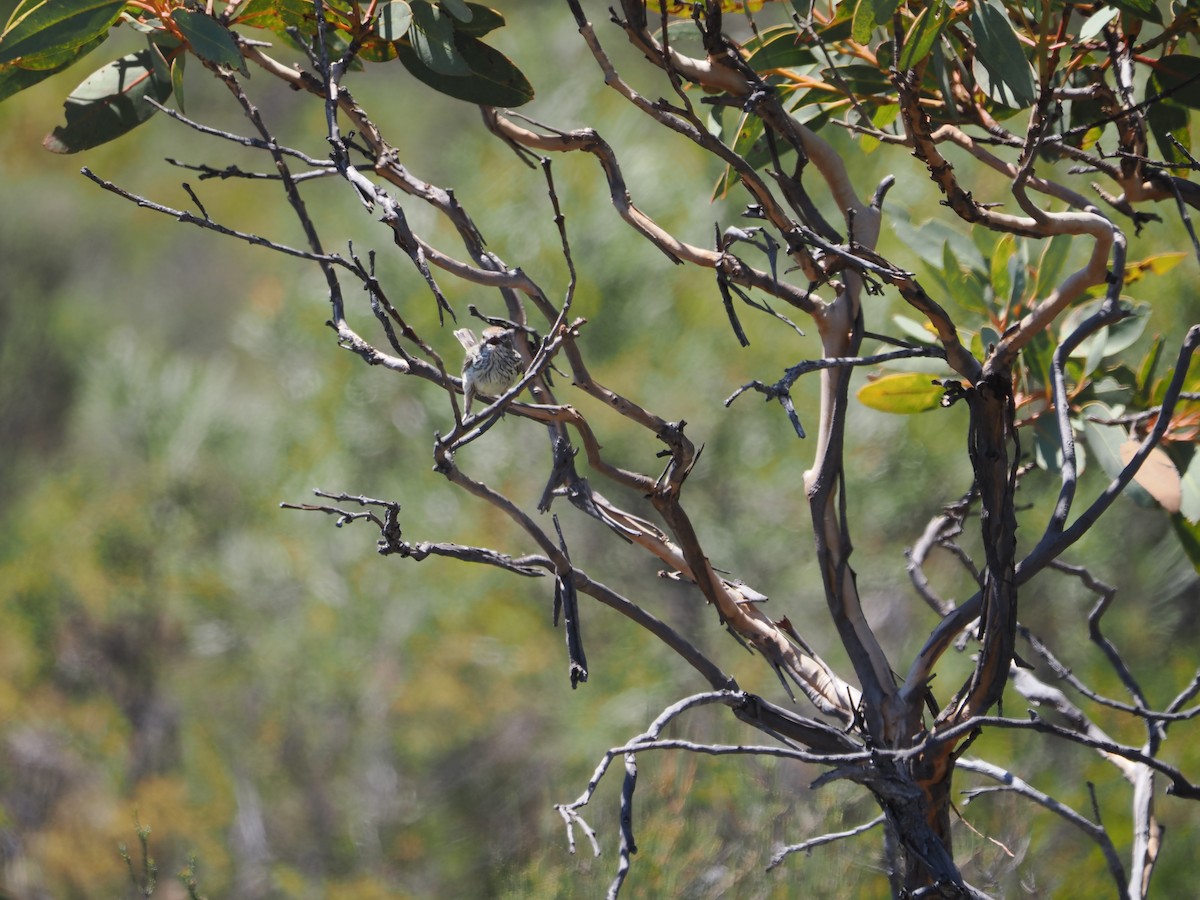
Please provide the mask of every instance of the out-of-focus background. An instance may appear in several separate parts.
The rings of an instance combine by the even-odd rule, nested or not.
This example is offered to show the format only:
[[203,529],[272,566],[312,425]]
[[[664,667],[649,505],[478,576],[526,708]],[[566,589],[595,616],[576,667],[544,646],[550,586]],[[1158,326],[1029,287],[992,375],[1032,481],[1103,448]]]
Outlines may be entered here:
[[[78,66],[0,105],[0,893],[16,898],[114,897],[133,889],[121,844],[140,872],[139,822],[161,873],[157,897],[184,896],[175,876],[193,855],[200,892],[212,897],[598,897],[615,870],[618,777],[602,786],[588,813],[605,853],[569,855],[555,804],[579,795],[604,750],[638,734],[667,703],[706,686],[646,635],[585,599],[582,614],[592,678],[571,691],[561,633],[551,626],[552,585],[435,559],[420,563],[377,556],[371,527],[278,508],[310,499],[313,487],[399,500],[406,539],[483,543],[514,555],[534,550],[498,517],[431,472],[431,436],[452,420],[438,392],[363,363],[335,346],[322,279],[314,267],[141,210],[86,181],[80,166],[167,206],[191,209],[186,180],[220,223],[299,246],[300,232],[275,183],[208,180],[164,160],[269,171],[269,161],[159,116],[132,135],[76,157],[53,156],[39,142],[61,119],[61,99],[86,73],[132,45],[125,34]],[[618,221],[593,158],[556,158],[554,172],[580,276],[576,312],[590,319],[583,345],[598,380],[687,426],[706,451],[684,494],[714,562],[764,592],[836,667],[844,664],[815,582],[801,474],[812,459],[778,407],[749,394],[726,409],[721,401],[749,379],[771,380],[818,346],[767,317],[743,311],[752,347],[739,349],[711,278],[673,265]],[[631,897],[886,896],[876,835],[821,848],[765,873],[776,847],[865,822],[877,812],[852,786],[809,787],[819,770],[787,763],[663,754],[642,757]],[[903,418],[858,409],[853,416],[850,485],[860,581],[888,650],[904,665],[936,621],[909,588],[903,554],[933,513],[968,489],[963,409]],[[543,180],[482,129],[476,109],[431,93],[395,64],[356,75],[350,85],[417,176],[453,189],[499,255],[561,296],[567,280]],[[562,5],[505,2],[510,25],[494,39],[528,74],[539,94],[525,112],[561,128],[596,126],[616,149],[636,202],[692,243],[711,244],[714,223],[734,224],[744,198],[708,205],[718,169],[607,92]],[[1153,701],[1162,706],[1192,676],[1198,627],[1196,577],[1158,513],[1125,500],[1072,557],[1121,590],[1110,625]],[[1002,795],[961,805],[960,845],[975,877],[1046,896],[1107,891],[1099,852],[1077,832]],[[578,563],[680,628],[749,688],[784,701],[774,676],[724,634],[695,591],[655,577],[653,565],[563,504],[558,510]],[[329,250],[377,250],[384,287],[451,360],[455,347],[417,273],[343,184],[328,180],[304,189]],[[1128,791],[1101,759],[1029,736],[990,732],[973,749],[1088,811],[1087,778],[1118,837]],[[1026,590],[1021,617],[1101,691],[1120,697],[1120,685],[1088,643],[1084,614],[1094,600],[1076,581],[1046,574]],[[509,416],[458,461],[532,509],[549,468],[542,430]],[[853,155],[856,184],[867,194],[887,171],[903,175],[889,201],[915,223],[939,214],[935,196],[905,151],[863,153],[837,134]],[[247,87],[284,140],[322,157],[323,109],[255,74]],[[1195,810],[1167,797],[1159,809],[1168,834],[1156,883],[1167,897],[1192,886]],[[1148,336],[1196,319],[1195,260],[1188,260],[1138,298],[1155,304]],[[564,387],[620,463],[655,472],[657,445]],[[246,134],[227,91],[189,71],[187,115]],[[675,730],[696,740],[758,741],[724,714],[702,711]],[[1055,492],[1055,474],[1031,473],[1024,484],[1033,536]],[[1153,225],[1131,244],[1131,260],[1180,242],[1178,225]],[[453,237],[416,202],[404,206],[415,228],[456,254]],[[443,281],[452,303],[500,312],[498,297]],[[947,596],[963,599],[970,588],[947,560],[933,570]],[[347,297],[355,326],[379,343],[364,296]],[[896,298],[868,298],[873,328],[888,329]],[[970,668],[965,655],[938,671],[952,685]],[[1119,740],[1140,741],[1136,728],[1104,719]],[[1171,760],[1196,767],[1200,753],[1176,745]],[[886,248],[903,260],[903,232],[886,231]],[[811,421],[814,381],[795,395]],[[640,499],[595,483],[638,512]]]

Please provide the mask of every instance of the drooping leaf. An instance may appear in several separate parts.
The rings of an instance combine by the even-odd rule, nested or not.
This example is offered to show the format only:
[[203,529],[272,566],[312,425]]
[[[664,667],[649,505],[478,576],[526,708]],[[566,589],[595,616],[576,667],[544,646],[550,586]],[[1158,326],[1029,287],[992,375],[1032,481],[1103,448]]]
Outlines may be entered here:
[[1023,108],[1030,106],[1036,98],[1033,72],[1006,12],[995,0],[977,0],[971,7],[972,33],[977,45],[977,61],[987,73],[987,84],[983,85],[993,99],[1008,106]]
[[1154,339],[1150,349],[1139,365],[1134,385],[1138,399],[1145,403],[1150,395],[1153,376],[1166,341],[1161,335],[1157,335]]
[[983,284],[973,273],[960,264],[951,244],[948,240],[943,246],[942,277],[949,295],[961,306],[969,311],[986,315],[990,313],[984,295]]
[[[741,12],[747,9],[752,12],[760,10],[765,0],[720,0],[719,4],[721,11],[726,13]],[[670,0],[665,4],[668,15],[690,15],[694,3],[689,0]],[[652,7],[657,11],[658,7],[657,3]]]
[[479,38],[505,25],[505,18],[501,13],[483,4],[469,2],[465,4],[471,9],[471,17],[468,22],[456,21],[455,30],[460,34]]
[[928,325],[903,315],[897,314],[891,317],[899,330],[910,339],[919,343],[930,345],[936,343],[938,334]]
[[[1033,428],[1034,460],[1037,467],[1046,471],[1057,472],[1062,469],[1064,459],[1061,434],[1059,430],[1056,417],[1052,415],[1043,415],[1038,417]],[[1083,443],[1076,443],[1074,447],[1076,474],[1081,475],[1086,470],[1087,456]]]
[[72,153],[98,146],[123,135],[152,116],[156,110],[144,98],[151,97],[162,103],[172,94],[171,80],[164,81],[157,76],[149,49],[114,61],[97,70],[72,91],[64,103],[66,121],[43,140],[43,147],[57,153]]
[[1120,13],[1114,5],[1107,8],[1102,7],[1086,19],[1079,30],[1077,38],[1081,41],[1086,41],[1100,34],[1106,25]]
[[892,210],[891,224],[898,238],[922,259],[935,267],[943,263],[943,246],[949,242],[958,260],[971,268],[985,273],[988,267],[984,256],[976,246],[965,229],[952,227],[938,218],[916,223],[909,220],[906,211],[898,207]]
[[1016,241],[1012,234],[1003,234],[993,247],[990,269],[990,275],[994,296],[994,302],[998,312],[1003,312],[1010,303],[1014,287],[1011,262],[1016,253]]
[[[90,45],[106,36],[109,29],[117,19],[124,4],[123,0],[23,0],[15,9],[0,37],[0,64],[20,61],[23,68],[53,68],[60,65],[82,45]],[[26,63],[30,59],[41,59],[45,64],[34,66]]]
[[1168,162],[1186,165],[1189,161],[1176,145],[1176,141],[1186,152],[1191,150],[1189,115],[1184,107],[1168,101],[1161,101],[1151,104],[1146,113],[1146,121],[1158,147],[1161,157]]
[[1139,19],[1149,20],[1159,24],[1163,22],[1161,14],[1154,0],[1107,0],[1110,4],[1118,9]]
[[391,0],[379,5],[374,27],[375,33],[385,41],[393,41],[401,39],[408,31],[412,22],[412,11],[409,3],[404,0]]
[[746,62],[758,73],[773,69],[789,69],[816,63],[816,57],[799,32],[789,24],[764,30],[759,38],[747,42],[746,49],[750,52]]
[[1160,95],[1179,105],[1195,109],[1200,108],[1200,57],[1181,54],[1173,54],[1151,63],[1152,74],[1147,84],[1147,101]]
[[[1071,358],[1087,360],[1083,374],[1091,374],[1103,359],[1113,357],[1128,348],[1140,338],[1148,321],[1149,307],[1145,303],[1129,307],[1131,315],[1111,325],[1103,327],[1079,343],[1071,354]],[[1094,300],[1073,308],[1064,318],[1060,326],[1060,339],[1064,339],[1100,308],[1103,300]]]
[[187,55],[181,55],[172,60],[171,71],[171,78],[172,92],[174,96],[174,102],[181,114],[186,112],[183,76]]
[[473,12],[470,5],[463,0],[440,0],[440,6],[460,23],[468,23],[472,20]]
[[949,9],[944,0],[937,0],[921,11],[905,36],[904,45],[899,58],[899,67],[901,71],[913,68],[928,56],[941,33],[949,17]]
[[1181,501],[1180,512],[1189,523],[1194,525],[1200,521],[1200,453],[1194,453],[1182,477],[1181,490]]
[[450,76],[437,72],[426,66],[413,49],[402,42],[396,45],[399,58],[408,71],[423,82],[438,91],[454,98],[483,105],[514,107],[529,102],[534,96],[533,88],[520,70],[499,51],[469,36],[459,33],[454,38],[457,51],[470,67],[466,76]]
[[228,30],[213,18],[200,12],[181,9],[175,9],[172,13],[172,18],[193,52],[201,59],[227,68],[239,70],[243,75],[249,75],[248,70],[235,40]]
[[[1142,463],[1134,477],[1135,481],[1169,513],[1180,513],[1182,497],[1182,488],[1180,474],[1168,455],[1159,447],[1154,447]],[[1128,440],[1122,444],[1119,451],[1123,464],[1128,464],[1138,450],[1140,442],[1136,440]]]
[[[1129,438],[1128,432],[1122,425],[1107,425],[1101,423],[1116,417],[1118,411],[1104,403],[1094,402],[1085,405],[1083,412],[1089,417],[1084,426],[1084,433],[1091,455],[1110,478],[1116,478],[1125,466],[1121,453],[1121,447]],[[1124,494],[1140,506],[1154,506],[1156,501],[1135,480],[1126,487]],[[1090,421],[1092,417],[1102,421],[1099,422]]]
[[1198,572],[1200,572],[1200,525],[1189,522],[1183,515],[1176,515],[1171,517],[1172,526],[1181,545],[1186,555]]
[[882,376],[864,385],[857,393],[858,400],[870,408],[884,412],[907,415],[939,408],[945,390],[936,380],[939,376],[923,373],[895,373]]
[[[881,130],[886,130],[899,117],[899,104],[889,103],[878,106],[871,115],[871,122],[874,127]],[[860,139],[861,146],[864,152],[869,153],[881,146],[881,140],[873,135],[864,133]]]
[[866,44],[870,39],[872,33],[876,27],[890,25],[891,19],[898,5],[898,0],[858,0],[853,13],[852,39],[861,44]]
[[[287,25],[278,4],[273,0],[249,0],[238,8],[236,16],[233,20],[233,24],[247,27],[260,28],[277,32],[281,32]],[[309,3],[310,15],[313,8]]]
[[456,46],[453,19],[427,0],[413,0],[411,6],[413,19],[408,36],[412,48],[420,62],[428,69],[443,76],[468,76],[471,72],[470,67],[460,54]]
[[1047,241],[1041,255],[1036,273],[1035,298],[1044,299],[1057,286],[1059,278],[1071,248],[1073,240],[1072,235],[1058,234]]
[[[57,65],[50,67],[37,66],[28,68],[15,64],[0,65],[0,101],[34,85],[55,74],[64,70],[89,53],[106,40],[106,36],[100,36],[93,41],[75,48]],[[27,56],[22,62],[31,59]]]
[[1161,275],[1175,268],[1188,254],[1181,252],[1170,252],[1155,255],[1138,261],[1125,264],[1125,284],[1129,285],[1142,279],[1147,274]]

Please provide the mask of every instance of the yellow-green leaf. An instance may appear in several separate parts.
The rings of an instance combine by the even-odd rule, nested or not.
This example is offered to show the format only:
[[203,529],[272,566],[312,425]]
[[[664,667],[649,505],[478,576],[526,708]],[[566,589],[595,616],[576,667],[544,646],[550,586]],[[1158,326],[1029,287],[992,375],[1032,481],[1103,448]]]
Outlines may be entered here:
[[858,391],[857,398],[866,406],[884,412],[906,415],[926,411],[940,406],[944,391],[937,375],[925,373],[896,373],[882,376],[869,382]]
[[1149,273],[1160,275],[1170,271],[1188,255],[1182,252],[1172,252],[1155,255],[1139,261],[1128,263],[1125,269],[1125,285],[1131,284],[1139,280]]

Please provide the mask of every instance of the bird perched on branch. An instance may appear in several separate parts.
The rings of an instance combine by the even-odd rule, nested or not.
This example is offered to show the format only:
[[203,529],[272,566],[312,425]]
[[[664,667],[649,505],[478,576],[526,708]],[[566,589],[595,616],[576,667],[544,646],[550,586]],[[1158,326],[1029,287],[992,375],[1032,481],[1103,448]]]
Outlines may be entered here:
[[497,396],[510,388],[519,378],[523,372],[523,361],[513,344],[513,334],[511,330],[496,326],[489,326],[483,330],[481,338],[477,338],[473,331],[465,328],[454,331],[454,335],[466,351],[462,372],[466,415],[470,414],[472,403],[476,395]]

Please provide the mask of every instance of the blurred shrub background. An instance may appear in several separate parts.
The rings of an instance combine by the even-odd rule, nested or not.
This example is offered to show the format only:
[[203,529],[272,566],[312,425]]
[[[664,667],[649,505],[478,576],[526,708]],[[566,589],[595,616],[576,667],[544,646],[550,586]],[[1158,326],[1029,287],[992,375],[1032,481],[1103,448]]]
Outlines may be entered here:
[[[640,732],[665,704],[705,686],[652,641],[603,608],[582,607],[592,679],[571,692],[561,636],[550,624],[552,585],[435,560],[379,559],[370,527],[279,509],[279,501],[306,502],[313,487],[400,500],[406,539],[483,543],[514,555],[531,550],[497,518],[431,472],[431,434],[452,420],[436,394],[337,349],[316,268],[136,209],[83,179],[79,166],[169,206],[192,208],[179,182],[189,181],[218,222],[299,245],[299,229],[273,183],[205,181],[162,160],[268,170],[267,162],[159,116],[136,134],[78,157],[53,156],[39,146],[96,55],[0,107],[0,770],[0,888],[16,898],[118,896],[132,887],[117,845],[137,846],[135,819],[148,827],[165,898],[184,894],[172,877],[194,853],[201,892],[211,897],[591,897],[601,895],[615,865],[618,779],[603,786],[589,813],[606,856],[570,855],[554,804],[579,795],[603,751]],[[707,450],[684,495],[718,563],[766,594],[837,667],[843,662],[820,604],[801,476],[812,457],[778,408],[746,395],[727,410],[721,401],[750,378],[771,379],[818,347],[766,317],[743,314],[753,345],[739,349],[710,278],[672,265],[618,222],[593,159],[560,158],[553,168],[580,276],[576,313],[587,317],[585,348],[597,379],[674,419]],[[810,790],[815,771],[792,763],[644,755],[631,897],[886,896],[875,834],[764,870],[774,848],[873,818],[874,805],[849,785]],[[900,418],[860,409],[852,423],[852,489],[860,581],[890,652],[905,662],[935,623],[908,586],[903,553],[933,513],[968,490],[964,409]],[[714,222],[734,224],[742,198],[707,204],[718,170],[608,94],[560,5],[510,2],[498,41],[539,90],[529,114],[561,128],[594,125],[615,146],[636,202],[688,241],[710,244]],[[432,94],[396,65],[360,75],[350,85],[418,177],[453,188],[500,256],[562,292],[567,279],[542,178],[484,132],[474,108]],[[1197,579],[1159,514],[1125,501],[1074,555],[1122,590],[1110,627],[1159,706],[1191,678],[1193,653],[1174,659],[1165,644],[1197,641]],[[1078,834],[999,796],[962,808],[976,872],[1014,870],[1043,896],[1103,889],[1098,852]],[[684,630],[750,689],[781,699],[775,677],[726,636],[694,590],[645,576],[655,569],[566,506],[559,507],[575,561]],[[305,187],[328,249],[379,250],[382,281],[418,325],[435,334],[435,307],[418,276],[343,185],[330,180]],[[1021,616],[1037,633],[1053,634],[1077,673],[1113,696],[1121,687],[1087,642],[1084,613],[1093,600],[1076,582],[1048,574],[1025,591]],[[1085,770],[1113,827],[1126,806],[1125,788],[1099,758],[998,731],[975,748],[1035,781]],[[510,417],[459,459],[533,506],[550,464],[542,430]],[[889,171],[903,175],[891,201],[918,223],[941,212],[906,151],[862,151],[839,134],[863,193]],[[322,108],[255,75],[248,87],[284,140],[324,156]],[[1167,799],[1159,809],[1168,837],[1156,882],[1167,897],[1191,884],[1195,816]],[[1153,283],[1151,335],[1197,319],[1194,259]],[[246,133],[227,96],[198,67],[187,76],[190,117]],[[657,447],[590,408],[613,458],[651,472]],[[679,730],[697,741],[746,739],[729,716],[700,713]],[[1130,260],[1182,243],[1178,225],[1153,225],[1131,244]],[[1031,473],[1022,488],[1039,524],[1057,487],[1054,473]],[[500,311],[496,296],[446,283],[452,304]],[[413,228],[454,252],[453,238],[411,204]],[[970,588],[949,564],[936,573],[947,596],[963,598]],[[356,326],[375,339],[365,297],[348,297]],[[900,304],[884,296],[868,300],[881,330]],[[801,414],[812,415],[815,381],[796,390]],[[437,345],[455,360],[447,327]]]

